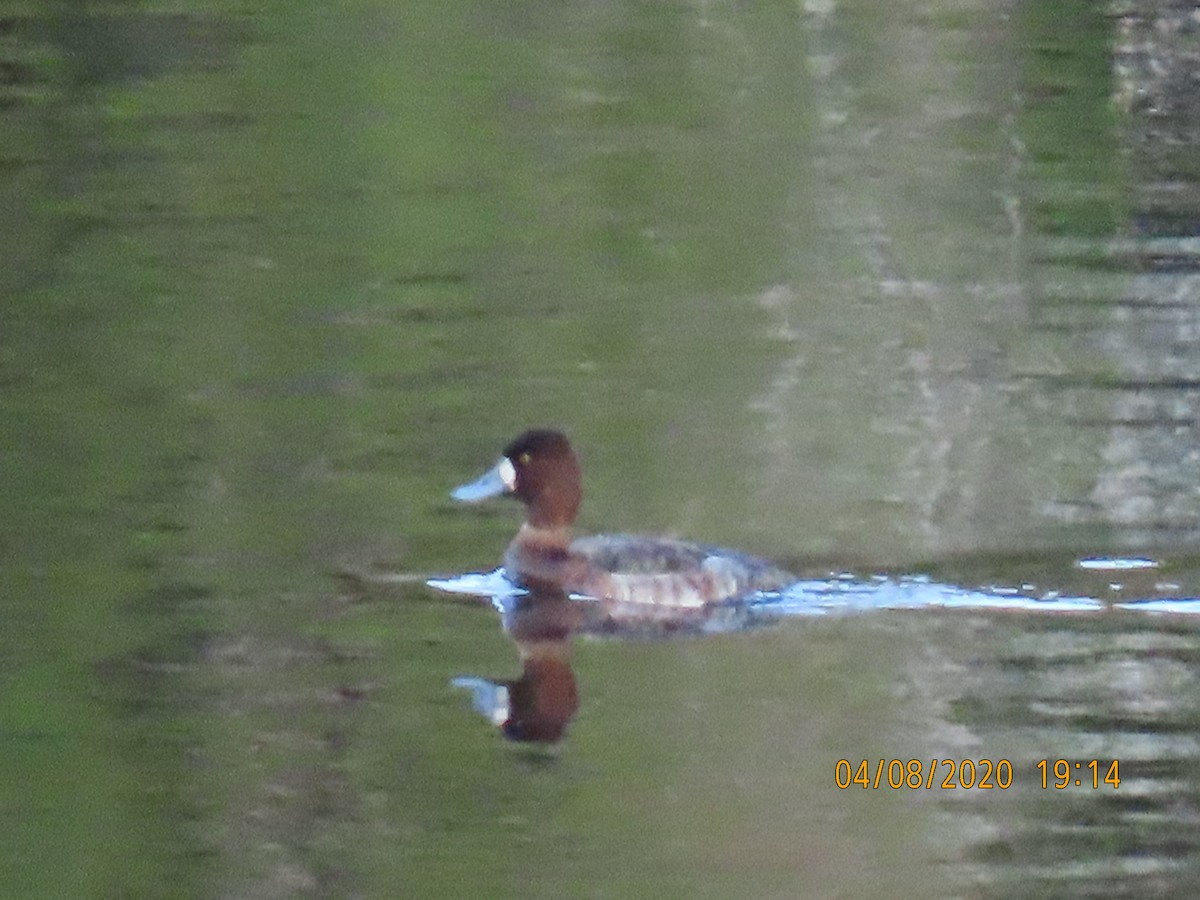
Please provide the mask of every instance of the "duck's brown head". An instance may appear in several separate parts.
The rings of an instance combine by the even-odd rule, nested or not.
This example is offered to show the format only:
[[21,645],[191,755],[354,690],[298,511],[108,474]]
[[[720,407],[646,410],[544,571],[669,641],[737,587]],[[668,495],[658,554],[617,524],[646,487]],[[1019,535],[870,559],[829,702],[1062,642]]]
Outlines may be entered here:
[[533,429],[525,432],[505,447],[501,458],[494,467],[474,482],[457,488],[451,495],[457,500],[471,502],[503,494],[512,494],[527,507],[527,524],[539,528],[568,528],[574,521],[582,501],[581,476],[576,458],[566,437],[560,431],[549,429]]

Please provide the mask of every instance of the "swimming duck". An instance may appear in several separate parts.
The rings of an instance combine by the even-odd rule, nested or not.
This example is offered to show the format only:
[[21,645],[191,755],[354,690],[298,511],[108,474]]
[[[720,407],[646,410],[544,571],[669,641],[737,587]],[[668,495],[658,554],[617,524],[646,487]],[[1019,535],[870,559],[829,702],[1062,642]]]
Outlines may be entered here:
[[757,591],[778,589],[795,580],[790,574],[763,560],[733,550],[677,540],[624,535],[602,535],[572,539],[572,528],[582,501],[581,470],[567,438],[557,430],[533,429],[512,440],[495,466],[475,481],[453,490],[452,498],[469,503],[504,494],[515,496],[526,507],[526,518],[503,558],[508,576],[529,590],[587,595],[633,615],[674,615],[743,597]]

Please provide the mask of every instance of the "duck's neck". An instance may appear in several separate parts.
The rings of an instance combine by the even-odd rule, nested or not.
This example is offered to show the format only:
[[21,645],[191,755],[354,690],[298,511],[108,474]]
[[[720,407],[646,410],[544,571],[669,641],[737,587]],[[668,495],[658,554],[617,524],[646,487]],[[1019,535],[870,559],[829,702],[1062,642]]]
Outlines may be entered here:
[[527,501],[526,517],[527,525],[540,530],[558,530],[569,531],[578,514],[582,499],[577,470],[573,470],[566,479],[555,479],[543,486],[540,492],[534,497]]
[[570,551],[571,531],[569,527],[542,528],[525,522],[509,546],[505,558],[505,566],[511,576],[521,585],[539,595],[563,594],[575,589],[579,574],[580,561],[572,558]]
[[565,551],[570,544],[572,537],[572,528],[568,525],[546,525],[526,522],[521,525],[518,535],[513,543],[537,551]]

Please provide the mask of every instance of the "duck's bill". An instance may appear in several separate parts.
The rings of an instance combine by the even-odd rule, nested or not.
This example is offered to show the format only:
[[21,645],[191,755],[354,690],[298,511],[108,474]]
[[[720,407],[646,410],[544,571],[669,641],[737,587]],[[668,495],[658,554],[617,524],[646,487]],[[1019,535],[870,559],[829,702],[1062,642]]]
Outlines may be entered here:
[[515,470],[511,462],[506,458],[502,458],[493,468],[474,481],[454,489],[451,493],[453,499],[464,502],[475,502],[510,492],[515,484]]

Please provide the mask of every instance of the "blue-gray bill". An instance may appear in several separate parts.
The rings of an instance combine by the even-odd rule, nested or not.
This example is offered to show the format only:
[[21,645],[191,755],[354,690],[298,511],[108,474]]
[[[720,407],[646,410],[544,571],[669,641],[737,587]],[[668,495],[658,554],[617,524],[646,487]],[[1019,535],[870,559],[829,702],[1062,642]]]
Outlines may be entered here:
[[454,489],[451,493],[453,499],[464,502],[476,502],[512,491],[515,480],[515,473],[512,463],[507,459],[501,459],[493,468],[474,481]]

